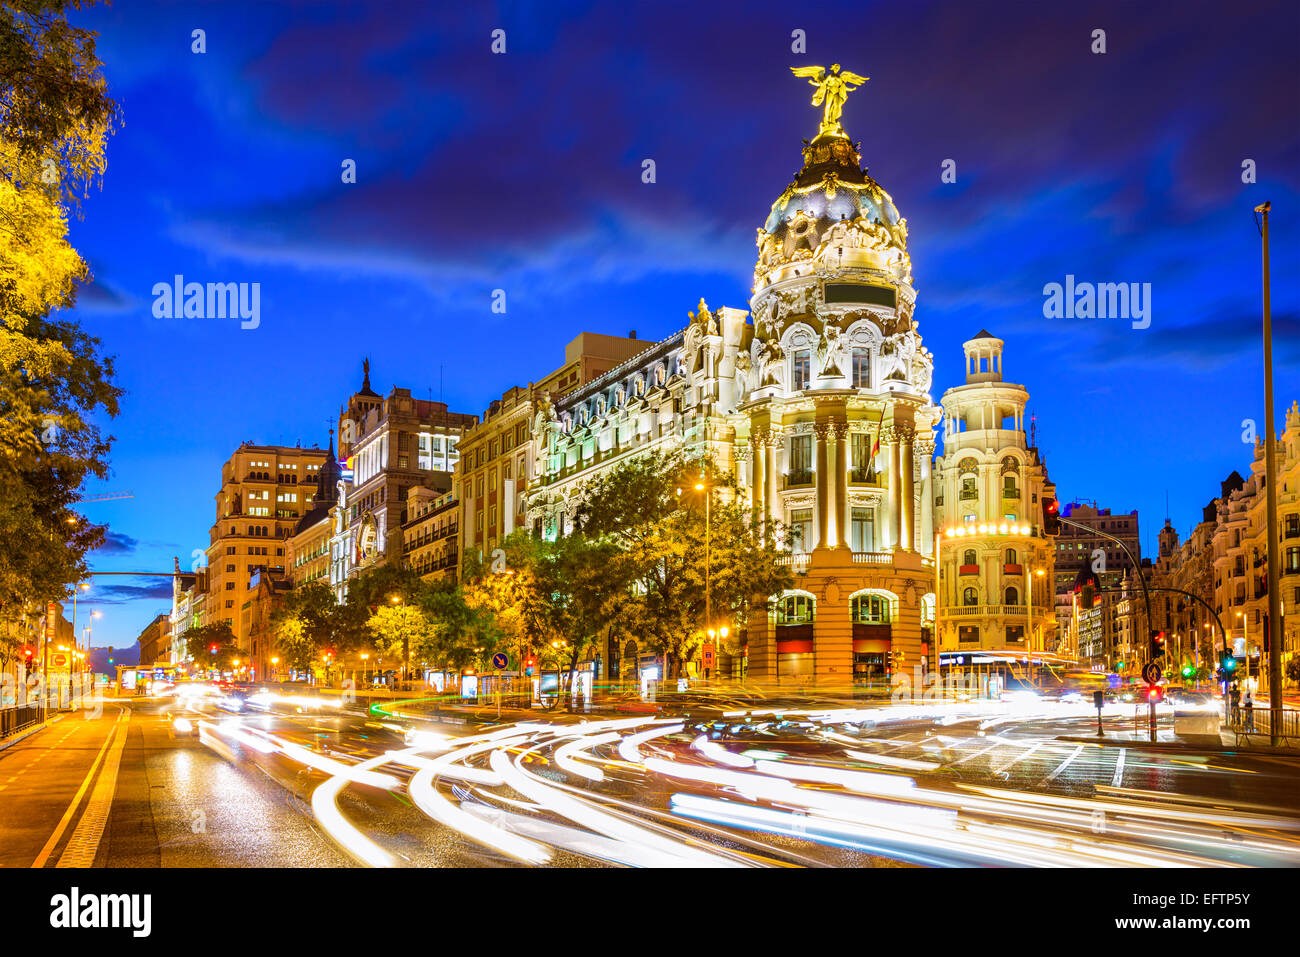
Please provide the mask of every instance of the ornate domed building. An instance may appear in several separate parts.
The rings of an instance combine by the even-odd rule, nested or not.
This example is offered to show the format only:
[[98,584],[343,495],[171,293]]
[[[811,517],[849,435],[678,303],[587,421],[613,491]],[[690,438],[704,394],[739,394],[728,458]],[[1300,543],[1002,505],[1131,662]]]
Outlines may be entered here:
[[[686,327],[539,410],[532,427],[537,472],[526,499],[527,523],[547,538],[568,533],[588,482],[620,461],[654,450],[708,455],[718,470],[735,474],[741,495],[772,534],[791,547],[796,587],[778,597],[762,620],[732,623],[741,641],[717,648],[713,675],[793,683],[888,685],[903,677],[913,682],[935,669],[936,491],[931,471],[936,429],[944,414],[930,396],[934,362],[917,329],[906,223],[887,192],[862,167],[860,153],[838,121],[847,91],[867,79],[833,68],[796,68],[818,88],[813,105],[826,105],[817,137],[804,145],[802,167],[777,198],[757,234],[757,256],[749,311],[725,306],[711,311],[702,299]],[[633,636],[612,636],[607,654],[613,676],[646,678],[657,666]],[[692,673],[709,675],[709,650]]]
[[[803,166],[774,203],[758,237],[752,301],[753,339],[738,363],[737,410],[733,417],[740,467],[755,513],[775,520],[793,547],[798,588],[781,598],[762,635],[749,623],[749,674],[756,678],[806,677],[823,683],[885,681],[891,671],[912,673],[934,654],[929,641],[934,585],[930,463],[940,411],[929,395],[934,364],[916,329],[906,224],[889,195],[861,166],[861,156],[828,106],[820,133],[803,148]],[[835,80],[823,72],[814,85]]]

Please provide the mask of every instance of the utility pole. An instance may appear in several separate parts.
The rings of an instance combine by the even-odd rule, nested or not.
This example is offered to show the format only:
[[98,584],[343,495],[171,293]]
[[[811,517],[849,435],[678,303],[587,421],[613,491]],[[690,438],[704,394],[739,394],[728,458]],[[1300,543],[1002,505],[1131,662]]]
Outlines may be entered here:
[[1281,738],[1278,732],[1283,704],[1281,674],[1281,623],[1279,585],[1279,563],[1277,525],[1276,463],[1273,401],[1271,316],[1270,311],[1269,222],[1270,201],[1254,208],[1262,217],[1261,236],[1262,244],[1263,330],[1265,393],[1265,439],[1268,594],[1268,640],[1270,734],[1272,746],[1280,746]]

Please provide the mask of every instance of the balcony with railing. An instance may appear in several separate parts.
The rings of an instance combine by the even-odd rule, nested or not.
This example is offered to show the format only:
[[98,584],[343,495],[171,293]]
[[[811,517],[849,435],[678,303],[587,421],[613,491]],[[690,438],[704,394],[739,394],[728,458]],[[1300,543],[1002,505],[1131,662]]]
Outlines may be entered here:
[[790,566],[797,573],[807,569],[811,559],[810,553],[802,552],[777,557],[777,564],[783,566]]
[[1022,605],[1010,605],[998,604],[996,605],[964,605],[943,608],[940,613],[943,618],[953,617],[958,618],[996,616],[1014,616],[1027,617],[1028,606]]
[[891,553],[887,552],[854,552],[852,556],[852,563],[857,564],[890,565],[893,561],[893,557]]

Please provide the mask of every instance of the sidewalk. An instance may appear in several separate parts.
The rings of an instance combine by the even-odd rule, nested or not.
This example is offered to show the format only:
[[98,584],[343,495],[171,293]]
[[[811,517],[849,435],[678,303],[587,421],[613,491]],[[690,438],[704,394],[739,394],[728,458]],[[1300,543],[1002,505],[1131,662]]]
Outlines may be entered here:
[[0,752],[10,747],[57,722],[72,711],[60,711],[48,717],[44,721],[30,726],[6,738],[0,740]]
[[1265,746],[1241,746],[1230,742],[1233,735],[1220,733],[1220,745],[1186,742],[1177,740],[1171,732],[1165,732],[1165,738],[1158,732],[1157,742],[1151,743],[1148,736],[1132,736],[1110,735],[1105,737],[1074,735],[1057,736],[1056,740],[1073,743],[1095,744],[1101,746],[1120,747],[1161,752],[1214,754],[1227,753],[1300,757],[1300,749],[1267,746],[1268,735],[1241,735],[1245,737],[1263,738]]

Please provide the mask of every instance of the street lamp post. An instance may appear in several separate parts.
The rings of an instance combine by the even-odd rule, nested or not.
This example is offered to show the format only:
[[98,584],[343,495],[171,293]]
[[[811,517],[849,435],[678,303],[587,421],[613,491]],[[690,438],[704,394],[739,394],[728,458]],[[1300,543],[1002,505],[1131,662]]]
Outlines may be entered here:
[[1033,628],[1032,595],[1034,584],[1034,576],[1043,577],[1045,573],[1044,569],[1033,569],[1026,561],[1025,568],[1026,573],[1027,609],[1026,633],[1029,672],[1031,687],[1038,688],[1034,669]]
[[[705,599],[706,603],[704,632],[708,633],[712,630],[711,611],[711,531],[710,510],[712,485],[705,482],[705,476],[702,471],[694,487],[695,491],[704,492],[705,514]],[[677,488],[677,495],[681,497],[682,489]]]
[[1281,629],[1278,540],[1277,526],[1276,458],[1273,404],[1272,343],[1270,300],[1269,235],[1269,214],[1271,203],[1265,202],[1255,208],[1256,213],[1261,214],[1263,331],[1265,394],[1265,451],[1268,594],[1268,643],[1270,734],[1272,745],[1278,746],[1282,739],[1278,732],[1282,708],[1281,657]]

